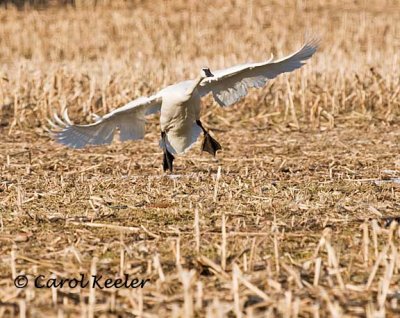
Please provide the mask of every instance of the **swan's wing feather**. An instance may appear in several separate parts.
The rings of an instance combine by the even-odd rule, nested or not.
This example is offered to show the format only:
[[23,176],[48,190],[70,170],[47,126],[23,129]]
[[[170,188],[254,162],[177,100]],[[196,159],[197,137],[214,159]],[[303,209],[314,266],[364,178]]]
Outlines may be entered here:
[[120,141],[134,140],[143,139],[145,134],[145,112],[141,111],[135,111],[137,112],[127,114],[123,116],[120,115],[118,126],[120,130]]
[[265,62],[259,63],[252,63],[239,65],[226,69],[213,72],[214,77],[209,77],[203,80],[200,87],[200,95],[203,96],[211,92],[215,100],[222,106],[228,106],[235,103],[245,96],[246,96],[249,88],[260,88],[264,86],[269,79],[272,79],[282,73],[290,72],[301,67],[316,51],[318,47],[318,40],[313,39],[305,43],[302,48],[293,54],[282,59],[273,61],[273,58]]
[[72,148],[84,148],[87,144],[98,145],[111,143],[114,135],[115,128],[109,123],[97,123],[92,125],[70,125],[63,128],[52,131],[53,138],[60,143]]
[[120,131],[120,141],[143,139],[145,132],[145,115],[151,114],[160,110],[162,100],[160,96],[155,95],[150,97],[141,97],[121,107],[116,109],[102,117],[98,117],[95,123],[87,125],[75,125],[70,121],[66,112],[65,112],[62,120],[55,113],[54,118],[55,122],[51,122],[53,138],[60,143],[72,148],[82,148],[88,145],[96,145],[111,144],[117,127]]

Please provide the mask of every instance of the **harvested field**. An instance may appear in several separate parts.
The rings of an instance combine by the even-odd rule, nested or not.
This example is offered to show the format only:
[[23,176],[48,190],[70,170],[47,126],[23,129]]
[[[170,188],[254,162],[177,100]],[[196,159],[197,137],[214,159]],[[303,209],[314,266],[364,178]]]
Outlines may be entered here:
[[[400,4],[396,1],[313,0],[305,1],[210,1],[75,1],[75,7],[67,6],[19,10],[10,5],[0,7],[0,317],[335,317],[396,317],[400,315],[400,93]],[[77,123],[91,122],[91,113],[103,114],[139,96],[152,94],[168,84],[195,77],[204,64],[215,70],[248,61],[260,61],[269,58],[271,51],[278,58],[300,47],[306,31],[321,35],[321,49],[302,69],[279,77],[261,90],[252,90],[244,100],[229,108],[222,109],[209,97],[203,99],[202,120],[224,147],[216,159],[200,152],[200,140],[184,155],[176,158],[174,175],[162,173],[158,115],[150,116],[144,141],[119,143],[118,139],[110,146],[71,150],[53,142],[46,130],[48,117],[68,107],[70,118]],[[90,279],[88,286],[35,287],[37,277],[40,285],[67,279]],[[105,279],[139,279],[135,287],[105,288]],[[21,275],[29,280],[25,288],[15,288]],[[102,276],[97,286],[90,275]]]

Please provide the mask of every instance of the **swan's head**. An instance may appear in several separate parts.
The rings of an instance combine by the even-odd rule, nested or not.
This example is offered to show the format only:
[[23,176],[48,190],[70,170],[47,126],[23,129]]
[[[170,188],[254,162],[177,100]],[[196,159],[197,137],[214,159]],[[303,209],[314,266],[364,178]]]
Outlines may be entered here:
[[200,75],[203,78],[212,77],[215,75],[213,75],[208,67],[203,67],[201,70]]

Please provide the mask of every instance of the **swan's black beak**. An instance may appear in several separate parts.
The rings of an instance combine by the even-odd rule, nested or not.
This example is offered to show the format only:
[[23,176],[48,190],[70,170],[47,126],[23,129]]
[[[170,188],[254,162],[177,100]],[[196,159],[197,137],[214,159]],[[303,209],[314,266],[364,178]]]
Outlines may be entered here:
[[209,77],[214,77],[214,76],[211,72],[209,68],[203,68],[203,70],[206,76]]
[[208,78],[209,77],[214,77],[214,73],[213,75],[209,69],[208,68],[206,72],[205,72]]
[[208,77],[214,77],[214,73],[213,75],[209,69],[206,71],[207,78]]

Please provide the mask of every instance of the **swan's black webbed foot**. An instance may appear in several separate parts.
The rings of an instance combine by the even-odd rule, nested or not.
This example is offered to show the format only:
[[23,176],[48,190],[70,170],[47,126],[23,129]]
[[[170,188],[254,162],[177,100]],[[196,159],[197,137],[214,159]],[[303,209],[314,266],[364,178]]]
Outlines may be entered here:
[[204,138],[202,146],[202,151],[206,151],[207,152],[215,157],[217,151],[222,149],[221,145],[204,129],[200,120],[197,120],[196,122],[201,129],[202,129],[204,134]]
[[164,172],[168,170],[171,172],[173,171],[173,160],[175,159],[173,155],[169,152],[166,146],[166,142],[165,137],[166,139],[166,134],[165,132],[161,132],[162,145],[163,153],[163,168]]
[[202,146],[202,151],[205,151],[209,153],[215,157],[217,150],[221,150],[222,148],[220,144],[207,132],[206,134],[205,132],[204,140]]

